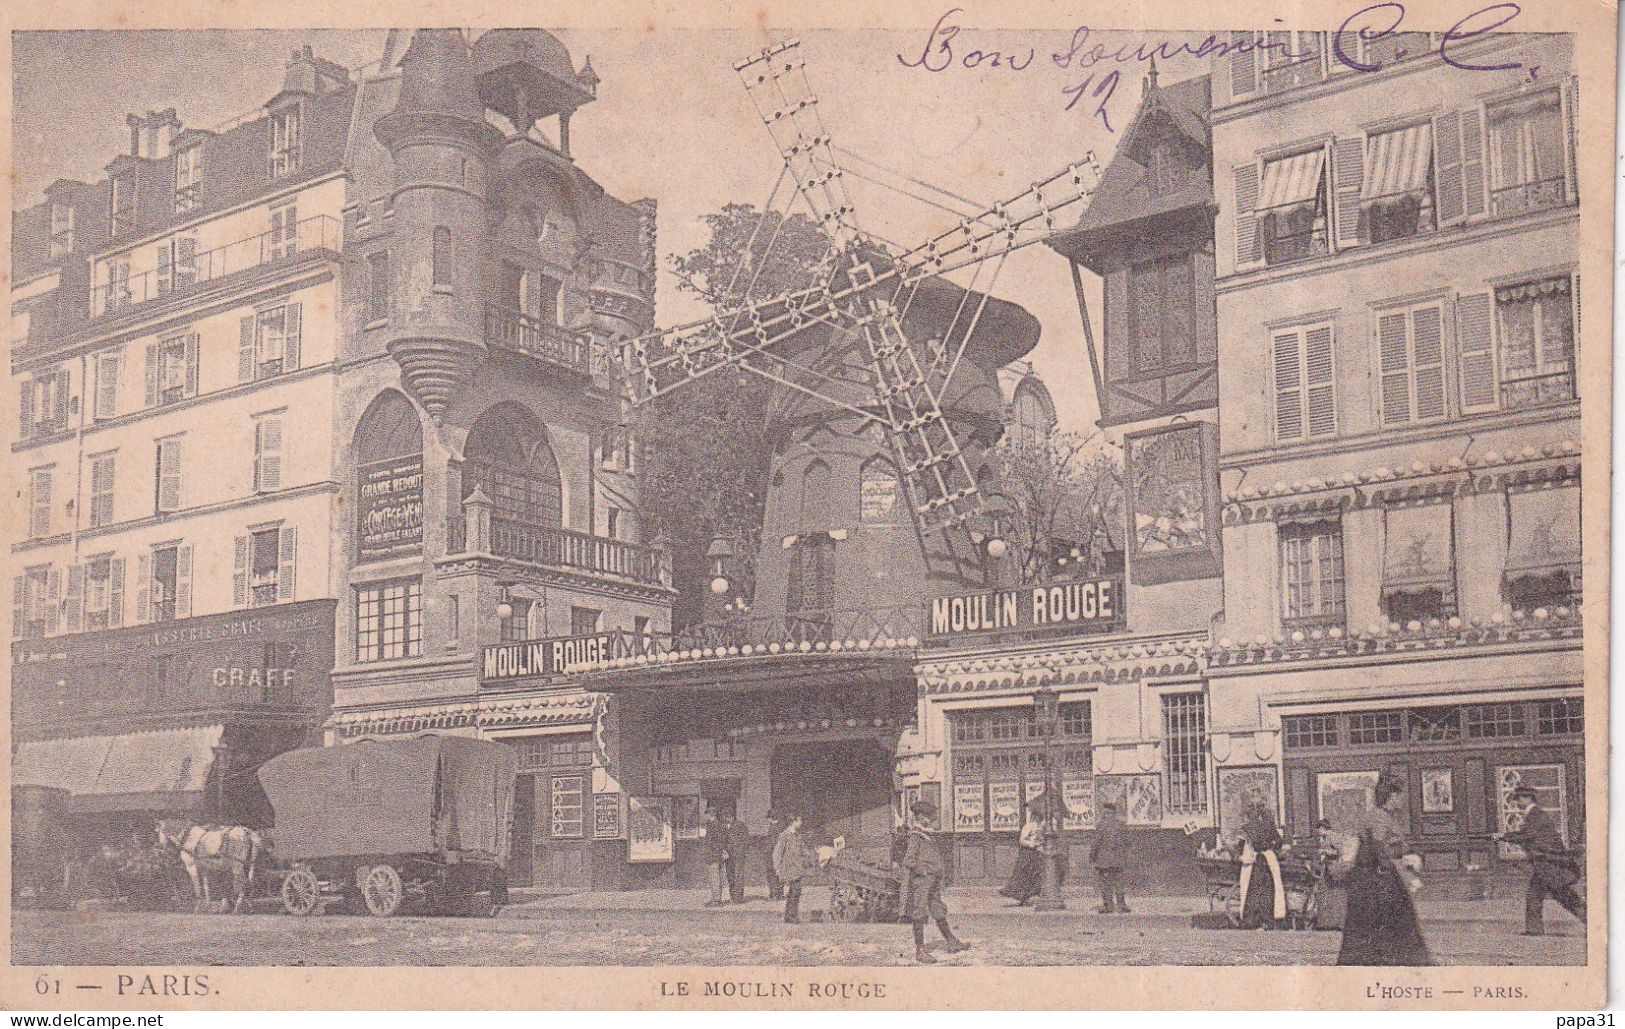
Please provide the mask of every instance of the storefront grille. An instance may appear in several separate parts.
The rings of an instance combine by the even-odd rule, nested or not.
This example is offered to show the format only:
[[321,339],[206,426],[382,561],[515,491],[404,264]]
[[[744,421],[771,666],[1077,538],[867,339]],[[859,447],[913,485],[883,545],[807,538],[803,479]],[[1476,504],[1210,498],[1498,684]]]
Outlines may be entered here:
[[1577,698],[1541,701],[1537,703],[1536,725],[1537,733],[1541,735],[1580,734],[1584,731],[1583,710],[1583,702]]
[[1204,696],[1200,693],[1167,694],[1163,698],[1163,723],[1166,759],[1168,810],[1176,814],[1203,813],[1207,808],[1207,768],[1205,711]]
[[1338,725],[1336,715],[1306,715],[1283,717],[1282,722],[1285,749],[1332,747],[1338,745]]

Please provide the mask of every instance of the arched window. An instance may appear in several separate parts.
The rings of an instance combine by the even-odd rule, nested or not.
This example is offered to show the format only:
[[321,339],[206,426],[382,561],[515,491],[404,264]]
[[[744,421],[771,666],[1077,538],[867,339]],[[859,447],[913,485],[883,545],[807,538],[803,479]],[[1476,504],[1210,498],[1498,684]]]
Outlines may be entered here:
[[502,403],[484,412],[471,428],[464,449],[463,490],[465,500],[478,486],[493,503],[493,518],[530,526],[555,527],[562,526],[562,489],[559,468],[544,427],[530,410],[516,403]]
[[432,283],[437,286],[453,284],[451,234],[449,228],[437,225],[433,232],[432,275]]
[[422,432],[419,412],[405,396],[398,392],[388,390],[377,397],[358,421],[353,438],[357,480],[358,561],[380,559],[416,550],[422,542]]
[[804,531],[828,528],[829,519],[831,470],[829,465],[820,458],[810,463],[804,471],[799,516],[799,528]]
[[1030,390],[1023,390],[1017,395],[1014,406],[1014,418],[1016,430],[1016,441],[1019,446],[1033,448],[1043,445],[1049,437],[1051,427],[1047,411],[1038,396]]
[[904,512],[899,504],[900,486],[898,476],[891,462],[878,456],[865,463],[860,476],[860,521],[864,524],[884,525],[897,524]]

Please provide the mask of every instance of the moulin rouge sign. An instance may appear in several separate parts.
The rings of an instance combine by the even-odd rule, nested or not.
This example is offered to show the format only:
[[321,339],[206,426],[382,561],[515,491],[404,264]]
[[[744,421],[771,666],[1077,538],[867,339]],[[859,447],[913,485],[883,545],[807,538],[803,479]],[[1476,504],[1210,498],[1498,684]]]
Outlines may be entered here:
[[1079,580],[936,598],[930,604],[928,636],[935,639],[990,634],[1033,632],[1105,632],[1124,627],[1123,581],[1119,574]]

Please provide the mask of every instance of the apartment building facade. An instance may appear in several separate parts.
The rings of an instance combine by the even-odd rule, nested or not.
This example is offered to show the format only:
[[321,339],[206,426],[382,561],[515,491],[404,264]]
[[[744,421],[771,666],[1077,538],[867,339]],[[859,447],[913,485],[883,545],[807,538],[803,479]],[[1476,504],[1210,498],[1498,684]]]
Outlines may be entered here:
[[1562,35],[1495,34],[1454,44],[1447,64],[1437,37],[1412,32],[1361,41],[1315,33],[1238,33],[1212,71],[1225,601],[1209,664],[1210,741],[1220,813],[1244,798],[1270,798],[1291,835],[1305,835],[1319,817],[1346,828],[1367,803],[1377,774],[1392,771],[1409,783],[1407,820],[1430,870],[1447,873],[1490,866],[1514,786],[1532,786],[1572,843],[1583,840],[1585,759],[1582,746],[1579,404],[1575,381],[1581,306],[1573,39]]

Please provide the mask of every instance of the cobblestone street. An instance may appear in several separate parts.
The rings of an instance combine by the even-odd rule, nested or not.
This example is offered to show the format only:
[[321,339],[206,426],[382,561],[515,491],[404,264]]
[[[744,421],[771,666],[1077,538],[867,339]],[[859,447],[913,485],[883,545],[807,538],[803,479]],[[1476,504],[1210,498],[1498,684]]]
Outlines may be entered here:
[[[908,927],[882,924],[781,923],[778,906],[761,898],[721,910],[703,907],[703,895],[685,890],[561,895],[515,904],[491,920],[406,916],[384,919],[334,914],[300,919],[275,912],[238,916],[90,911],[69,912],[21,911],[13,917],[15,964],[254,965],[697,965],[876,966],[913,964]],[[1079,893],[1068,896],[1069,911],[1050,913],[1011,909],[990,890],[949,890],[956,931],[973,946],[962,955],[937,954],[943,965],[1204,965],[1227,964],[1322,965],[1334,963],[1341,934],[1331,931],[1242,932],[1193,928],[1190,915],[1207,910],[1204,898],[1137,898],[1131,915],[1096,915],[1092,897]],[[1474,965],[1570,965],[1584,962],[1585,943],[1579,924],[1550,911],[1548,937],[1521,937],[1521,897],[1474,903],[1423,902],[1421,915],[1429,942],[1440,963]]]

